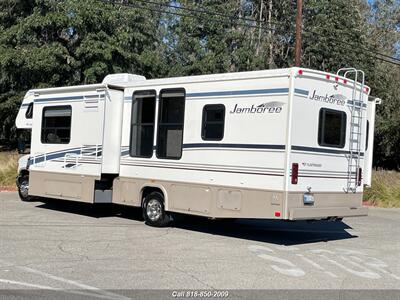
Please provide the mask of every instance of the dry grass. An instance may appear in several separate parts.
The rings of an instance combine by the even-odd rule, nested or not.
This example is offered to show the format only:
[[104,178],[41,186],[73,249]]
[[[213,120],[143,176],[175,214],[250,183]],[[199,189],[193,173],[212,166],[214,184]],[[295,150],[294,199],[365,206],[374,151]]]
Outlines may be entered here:
[[372,179],[372,184],[371,188],[365,189],[364,194],[364,199],[375,205],[382,207],[400,207],[400,172],[390,171],[374,171]]
[[17,152],[0,152],[0,187],[4,188],[5,187],[9,188],[15,186],[15,179],[17,175],[18,161],[19,156]]

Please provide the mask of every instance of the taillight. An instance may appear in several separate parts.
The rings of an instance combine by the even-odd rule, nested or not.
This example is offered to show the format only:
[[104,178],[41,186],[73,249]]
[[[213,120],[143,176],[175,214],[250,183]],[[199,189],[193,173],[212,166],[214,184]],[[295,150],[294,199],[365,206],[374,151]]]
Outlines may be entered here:
[[297,184],[298,182],[298,163],[293,163],[292,166],[292,176],[291,183],[293,184]]
[[358,168],[357,181],[357,185],[360,186],[361,186],[362,180],[362,168]]

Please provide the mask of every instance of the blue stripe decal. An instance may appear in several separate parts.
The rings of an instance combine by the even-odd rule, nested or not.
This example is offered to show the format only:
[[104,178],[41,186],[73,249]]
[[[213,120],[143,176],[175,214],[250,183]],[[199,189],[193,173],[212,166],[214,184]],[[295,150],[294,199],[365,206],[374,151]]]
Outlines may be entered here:
[[37,102],[41,102],[54,101],[73,100],[82,100],[85,98],[82,96],[70,96],[68,97],[45,98],[38,98],[33,101]]
[[[103,99],[105,95],[101,94],[92,94],[94,95],[76,96],[61,97],[43,98],[38,98],[33,101],[36,102],[42,102],[61,101],[81,101],[85,99],[85,97],[87,97],[90,99],[87,100],[94,100]],[[90,98],[88,97],[92,97],[94,98]]]
[[[361,107],[359,106],[361,106],[361,102],[359,101],[355,101],[355,106]],[[352,100],[348,100],[347,103],[349,105],[353,105],[354,101]],[[366,108],[368,106],[364,103],[363,102],[362,107]]]
[[295,93],[307,96],[309,95],[309,91],[300,89],[296,89],[295,87]]
[[29,165],[32,165],[34,161],[36,163],[34,164],[40,163],[46,160],[47,161],[58,158],[63,157],[68,153],[75,154],[79,154],[81,153],[81,149],[80,148],[76,150],[70,150],[64,151],[59,153],[51,154],[44,156],[36,157],[35,160],[32,158],[29,159]]
[[[323,148],[319,148],[300,146],[292,146],[292,150],[302,151],[307,152],[324,153],[337,154],[350,154],[350,151],[343,150],[327,149]],[[364,156],[364,152],[363,154],[361,151],[360,156]]]
[[185,149],[194,148],[213,148],[217,149],[222,148],[226,148],[245,149],[274,149],[283,150],[285,149],[285,145],[277,145],[257,144],[230,144],[210,143],[193,143],[189,144],[183,144],[183,148]]
[[[63,157],[68,153],[76,154],[80,154],[81,152],[81,147],[78,148],[73,148],[61,150],[53,152],[46,153],[46,155],[42,154],[35,157],[35,159],[32,157],[29,158],[29,165],[33,165],[34,160],[36,164],[42,162],[46,160],[47,161]],[[88,147],[83,149],[83,150],[87,150],[94,149],[93,153],[89,156],[96,155],[95,147]],[[102,152],[101,148],[102,147],[98,148],[97,156],[101,156]]]
[[206,97],[225,96],[229,96],[246,95],[267,94],[275,94],[288,93],[290,89],[286,88],[275,88],[273,89],[267,89],[247,90],[225,91],[209,92],[187,93],[186,96],[189,97]]

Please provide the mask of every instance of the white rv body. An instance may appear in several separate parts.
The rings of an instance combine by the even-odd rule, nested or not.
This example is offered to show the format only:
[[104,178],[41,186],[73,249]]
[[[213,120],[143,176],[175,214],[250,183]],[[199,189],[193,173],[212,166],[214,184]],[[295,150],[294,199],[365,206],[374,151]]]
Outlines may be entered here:
[[[372,161],[375,108],[375,101],[367,101],[370,88],[341,76],[307,69],[284,69],[148,80],[140,76],[108,77],[103,84],[29,91],[23,102],[16,123],[19,128],[32,128],[31,157],[29,163],[29,195],[96,203],[109,202],[140,207],[146,194],[155,190],[163,194],[165,211],[199,215],[214,218],[234,218],[317,219],[367,215],[367,210],[362,205],[363,184],[370,184]],[[133,94],[154,94],[155,105],[152,153],[147,157],[132,156],[132,129],[142,125],[132,124]],[[66,114],[71,117],[70,140],[64,144],[43,143],[43,119],[48,107],[61,107],[57,114]],[[363,98],[361,128],[357,134],[359,149],[358,158],[361,177],[349,171],[350,142],[354,105],[354,91]],[[224,109],[223,135],[217,140],[205,140],[202,135],[205,124],[203,113],[207,104]],[[160,115],[160,97],[184,97],[183,124],[164,124]],[[332,146],[321,145],[321,116],[326,119],[341,116],[340,145]],[[181,151],[181,157],[168,158],[159,156],[160,144],[165,142],[165,153]],[[33,116],[31,120],[25,118],[26,109],[33,100]],[[357,185],[349,190],[349,178],[357,177]],[[367,120],[369,124],[368,147],[365,151]],[[329,131],[326,139],[332,139],[329,135],[336,134]]]

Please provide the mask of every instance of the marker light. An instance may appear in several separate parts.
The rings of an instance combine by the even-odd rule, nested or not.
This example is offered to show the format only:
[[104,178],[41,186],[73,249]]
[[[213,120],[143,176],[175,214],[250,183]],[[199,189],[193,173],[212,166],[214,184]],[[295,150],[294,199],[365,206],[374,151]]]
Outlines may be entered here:
[[330,79],[330,75],[326,75],[326,79],[329,80]]
[[339,81],[339,77],[335,77],[335,81],[338,82]]
[[347,79],[344,79],[343,82],[345,84],[347,84]]
[[282,214],[278,211],[277,211],[274,213],[275,217],[280,217],[281,215]]
[[365,87],[365,90],[368,94],[369,88],[368,87]]
[[299,70],[298,73],[299,75],[303,75],[303,70]]
[[292,166],[292,176],[291,183],[293,184],[297,184],[298,182],[298,163],[293,163]]

